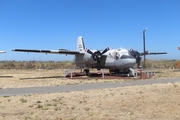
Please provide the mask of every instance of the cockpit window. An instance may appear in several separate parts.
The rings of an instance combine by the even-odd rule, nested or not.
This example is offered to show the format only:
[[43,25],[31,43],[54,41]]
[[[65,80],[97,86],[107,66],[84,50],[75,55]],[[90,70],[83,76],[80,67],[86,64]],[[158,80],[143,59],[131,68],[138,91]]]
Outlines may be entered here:
[[128,50],[120,48],[120,49],[117,50],[117,52],[116,56],[119,58],[120,58],[124,55],[130,56],[128,55],[130,55]]
[[117,51],[121,51],[121,48],[117,50]]

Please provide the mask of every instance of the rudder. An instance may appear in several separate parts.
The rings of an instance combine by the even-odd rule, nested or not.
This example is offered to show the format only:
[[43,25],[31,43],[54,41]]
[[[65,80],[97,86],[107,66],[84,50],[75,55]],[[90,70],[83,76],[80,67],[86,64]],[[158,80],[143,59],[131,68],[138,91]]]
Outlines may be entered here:
[[77,39],[77,49],[80,53],[84,53],[85,51],[85,47],[83,39],[82,35],[81,37],[80,35]]

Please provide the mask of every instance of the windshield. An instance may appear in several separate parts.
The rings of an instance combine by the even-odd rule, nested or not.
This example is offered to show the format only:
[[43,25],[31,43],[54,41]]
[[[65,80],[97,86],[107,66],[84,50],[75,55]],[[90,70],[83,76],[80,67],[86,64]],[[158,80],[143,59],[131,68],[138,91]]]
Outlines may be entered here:
[[117,50],[117,56],[121,57],[123,55],[128,55],[129,56],[130,55],[128,50],[120,48],[120,49]]

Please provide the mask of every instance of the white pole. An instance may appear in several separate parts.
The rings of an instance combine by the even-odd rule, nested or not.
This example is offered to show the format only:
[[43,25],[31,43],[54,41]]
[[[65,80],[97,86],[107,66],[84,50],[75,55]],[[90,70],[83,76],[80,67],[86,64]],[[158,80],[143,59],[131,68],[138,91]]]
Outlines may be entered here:
[[67,70],[65,68],[64,72],[64,76],[65,78],[67,74]]
[[70,70],[71,72],[71,80],[72,78],[72,70]]
[[149,78],[149,70],[147,73],[147,78]]
[[102,77],[104,80],[104,71],[102,69]]

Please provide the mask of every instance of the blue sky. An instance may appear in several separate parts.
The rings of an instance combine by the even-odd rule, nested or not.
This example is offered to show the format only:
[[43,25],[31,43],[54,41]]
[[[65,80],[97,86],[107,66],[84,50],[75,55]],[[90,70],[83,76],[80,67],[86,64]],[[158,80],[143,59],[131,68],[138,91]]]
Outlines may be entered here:
[[76,50],[76,41],[78,36],[83,36],[86,47],[90,49],[103,49],[108,46],[111,48],[124,48],[129,49],[130,47],[141,52],[143,51],[143,45],[142,32],[145,28],[149,28],[146,32],[146,49],[150,52],[169,52],[165,55],[147,56],[147,59],[180,59],[180,53],[177,49],[180,44],[180,0],[0,0],[0,50],[6,50],[8,53],[0,55],[0,60],[72,60],[74,56],[57,55],[47,54],[49,55],[34,53],[29,53],[12,52],[11,50],[15,48],[38,49],[46,49],[55,50],[62,48],[72,50]]

